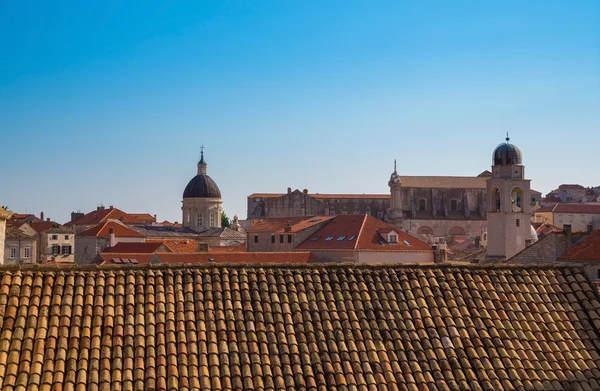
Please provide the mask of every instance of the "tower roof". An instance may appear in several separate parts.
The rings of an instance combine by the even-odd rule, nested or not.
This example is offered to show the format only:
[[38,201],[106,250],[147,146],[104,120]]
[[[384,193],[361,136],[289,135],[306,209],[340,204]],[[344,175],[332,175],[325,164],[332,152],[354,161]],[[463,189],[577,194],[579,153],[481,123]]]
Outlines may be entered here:
[[204,159],[203,146],[201,148],[201,155],[200,160],[198,163],[198,174],[193,178],[190,181],[186,187],[183,194],[183,198],[222,198],[219,188],[213,179],[209,176],[206,173],[207,164]]
[[506,142],[501,144],[497,146],[493,153],[493,165],[518,165],[522,164],[522,154],[519,148],[514,145],[509,143],[510,139],[507,133]]

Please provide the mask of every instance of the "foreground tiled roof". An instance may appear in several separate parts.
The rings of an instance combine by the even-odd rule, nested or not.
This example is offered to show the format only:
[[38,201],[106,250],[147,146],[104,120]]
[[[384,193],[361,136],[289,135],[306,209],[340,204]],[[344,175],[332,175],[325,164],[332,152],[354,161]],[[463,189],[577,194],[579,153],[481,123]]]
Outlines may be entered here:
[[558,261],[584,261],[586,262],[595,261],[600,264],[600,230],[594,231],[571,247],[563,254],[558,259]]
[[583,390],[600,390],[600,297],[581,272],[570,269],[518,268],[362,267],[132,267],[114,266],[97,268],[42,268],[0,269],[0,383],[3,389],[59,390],[403,390],[411,391],[430,390]]

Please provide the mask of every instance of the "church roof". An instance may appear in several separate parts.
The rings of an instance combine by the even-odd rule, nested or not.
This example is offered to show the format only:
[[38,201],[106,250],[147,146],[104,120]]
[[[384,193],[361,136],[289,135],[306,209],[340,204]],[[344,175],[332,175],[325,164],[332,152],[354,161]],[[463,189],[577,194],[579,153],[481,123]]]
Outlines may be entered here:
[[485,189],[487,186],[488,177],[479,177],[443,176],[400,176],[403,189],[412,187],[417,188],[455,188],[459,189],[463,188],[472,189]]
[[205,174],[200,174],[191,179],[186,187],[183,194],[183,198],[222,198],[220,190],[214,180],[209,176]]
[[122,389],[171,390],[186,389],[239,390],[246,389],[279,391],[296,389],[375,390],[600,390],[600,297],[582,271],[569,268],[393,267],[245,266],[135,266],[111,265],[88,267],[0,267],[0,356],[2,360],[0,383],[10,389]]

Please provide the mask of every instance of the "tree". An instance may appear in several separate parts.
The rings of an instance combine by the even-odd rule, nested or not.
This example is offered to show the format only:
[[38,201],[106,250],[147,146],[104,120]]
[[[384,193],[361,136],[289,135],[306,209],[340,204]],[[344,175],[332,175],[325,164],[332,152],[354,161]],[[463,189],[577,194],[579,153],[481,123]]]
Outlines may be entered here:
[[225,211],[223,211],[221,215],[221,225],[223,228],[232,226],[231,225],[231,222],[227,215]]

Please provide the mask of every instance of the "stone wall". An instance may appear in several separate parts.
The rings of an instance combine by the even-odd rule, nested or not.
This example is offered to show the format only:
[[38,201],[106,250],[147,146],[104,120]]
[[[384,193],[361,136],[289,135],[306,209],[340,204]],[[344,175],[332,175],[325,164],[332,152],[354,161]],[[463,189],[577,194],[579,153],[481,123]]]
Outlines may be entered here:
[[478,236],[482,237],[487,230],[487,220],[444,220],[440,219],[436,220],[432,219],[405,219],[402,223],[401,229],[406,232],[412,235],[422,235],[430,233],[431,235],[439,237],[447,236],[451,235],[451,232],[457,232],[457,228],[463,229],[465,236],[474,237]]
[[9,211],[4,209],[5,208],[0,207],[0,262],[3,262],[5,258],[4,257],[5,243],[6,225],[6,221],[12,217],[12,212]]
[[109,239],[91,236],[92,237],[84,236],[76,236],[75,243],[75,264],[87,264],[91,263],[98,253],[99,253],[109,246]]
[[554,263],[572,244],[576,243],[587,235],[583,234],[573,234],[570,243],[566,234],[562,232],[557,233],[552,233],[544,237],[535,243],[526,248],[512,257],[507,262],[511,263],[534,264],[543,264]]

